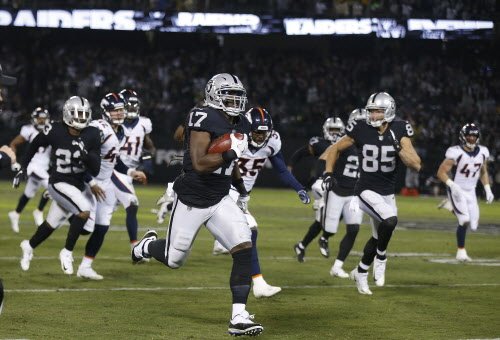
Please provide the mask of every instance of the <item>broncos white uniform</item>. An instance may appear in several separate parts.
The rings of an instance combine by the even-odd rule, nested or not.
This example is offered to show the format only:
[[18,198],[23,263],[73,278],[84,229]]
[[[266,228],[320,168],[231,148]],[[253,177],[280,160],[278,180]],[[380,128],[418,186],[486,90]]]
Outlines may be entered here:
[[462,190],[462,195],[452,195],[448,189],[448,196],[452,204],[454,212],[458,219],[460,226],[469,221],[471,230],[477,230],[479,219],[479,210],[476,193],[475,189],[480,175],[480,169],[486,162],[490,155],[488,148],[484,146],[480,145],[472,152],[467,152],[460,146],[456,145],[448,148],[444,158],[453,160],[455,165],[455,172],[453,180]]
[[[38,151],[31,160],[27,168],[28,180],[25,188],[24,195],[29,198],[33,198],[40,187],[47,189],[49,176],[48,172],[50,163],[51,146],[46,147],[40,147]],[[23,138],[31,143],[40,132],[31,124],[23,125],[20,131],[20,134]]]
[[[120,158],[127,167],[135,169],[140,165],[140,158],[142,154],[145,136],[152,132],[152,123],[150,119],[146,117],[140,116],[131,123],[125,123],[121,126],[125,129],[125,139],[120,149]],[[115,193],[118,200],[124,207],[126,210],[131,204],[138,205],[138,201],[133,184],[133,180],[130,176],[114,171],[112,178],[112,180],[115,185]]]

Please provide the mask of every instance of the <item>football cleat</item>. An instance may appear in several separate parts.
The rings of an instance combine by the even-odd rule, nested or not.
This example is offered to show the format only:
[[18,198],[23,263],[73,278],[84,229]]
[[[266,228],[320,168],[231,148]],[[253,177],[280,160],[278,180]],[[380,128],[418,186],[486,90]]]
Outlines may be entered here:
[[304,262],[305,253],[305,249],[300,248],[299,243],[298,243],[294,245],[294,250],[296,254],[298,262]]
[[65,274],[70,275],[74,274],[73,263],[74,259],[73,258],[72,252],[64,248],[60,251],[59,257],[61,265],[61,268]]
[[368,295],[372,295],[372,293],[370,289],[369,290],[368,282],[367,277],[368,279],[368,273],[359,273],[357,267],[350,272],[350,279],[355,281],[359,293],[361,294]]
[[282,290],[280,287],[272,286],[266,283],[264,284],[254,284],[252,289],[254,294],[255,298],[270,297],[275,295],[281,291]]
[[457,250],[456,259],[457,261],[464,262],[469,262],[473,260],[468,256],[466,251],[465,248],[460,248]]
[[24,271],[28,271],[30,267],[30,263],[33,257],[33,249],[30,244],[28,240],[24,240],[20,243],[20,247],[22,251],[22,257],[20,261],[21,269]]
[[241,336],[245,335],[250,336],[256,336],[263,332],[263,326],[260,324],[253,321],[255,315],[249,315],[248,311],[244,311],[237,315],[229,321],[228,333],[233,336]]
[[373,269],[373,278],[377,286],[380,287],[384,286],[385,282],[385,274],[387,259],[383,260],[379,260],[379,259],[375,257]]
[[333,266],[332,267],[330,270],[330,275],[333,277],[345,278],[349,278],[349,274],[344,271],[341,267],[337,267]]
[[438,204],[437,209],[445,209],[451,212],[453,212],[453,208],[451,202],[448,198],[445,198]]
[[20,214],[15,211],[10,211],[8,214],[9,220],[10,218],[11,226],[12,230],[16,233],[19,233],[19,222]]
[[33,215],[36,226],[40,226],[43,222],[44,221],[43,212],[38,209],[36,209],[33,211]]
[[318,240],[319,247],[321,255],[326,258],[328,258],[330,254],[329,253],[328,239],[324,238],[325,237],[320,237]]
[[151,256],[144,253],[144,248],[146,244],[157,239],[157,232],[154,230],[148,230],[141,240],[132,248],[131,254],[132,260],[134,264],[137,264],[141,262],[145,259],[151,258]]
[[88,279],[93,280],[102,280],[103,278],[103,276],[97,273],[93,268],[88,266],[84,266],[80,265],[77,272],[77,276],[79,277]]

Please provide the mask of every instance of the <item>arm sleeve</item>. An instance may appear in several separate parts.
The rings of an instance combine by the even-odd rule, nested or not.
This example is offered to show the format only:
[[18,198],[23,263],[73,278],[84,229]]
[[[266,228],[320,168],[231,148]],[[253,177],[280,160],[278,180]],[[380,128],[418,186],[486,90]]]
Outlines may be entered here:
[[288,170],[285,163],[283,156],[281,152],[280,152],[275,155],[269,158],[274,169],[277,171],[280,178],[284,183],[291,187],[296,191],[304,190],[304,188],[297,180]]
[[306,145],[296,150],[290,159],[290,166],[294,167],[301,159],[310,155],[308,147],[310,145]]
[[[28,149],[22,161],[21,165],[23,169],[26,169],[34,155],[36,154],[40,146],[41,147],[45,147],[49,145],[49,139],[47,135],[42,133],[39,133],[33,140],[29,145]],[[100,162],[99,165],[100,167]]]
[[124,174],[128,174],[127,173],[129,169],[118,156],[114,169],[119,172]]

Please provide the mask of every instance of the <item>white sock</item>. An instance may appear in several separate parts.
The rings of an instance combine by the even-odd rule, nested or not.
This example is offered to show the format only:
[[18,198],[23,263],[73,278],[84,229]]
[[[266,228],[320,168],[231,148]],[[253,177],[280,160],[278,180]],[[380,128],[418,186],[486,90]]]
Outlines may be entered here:
[[245,312],[246,305],[244,305],[246,304],[236,303],[232,305],[232,320],[236,315],[241,314],[244,310]]
[[254,286],[259,285],[267,285],[267,282],[264,280],[262,275],[258,275],[254,277],[252,277],[252,279]]
[[360,261],[359,263],[359,267],[365,270],[369,270],[370,266],[365,265],[365,264]]
[[81,266],[84,267],[91,267],[92,264],[94,259],[92,258],[91,258],[84,256],[82,259]]
[[339,268],[340,270],[343,266],[343,264],[344,262],[340,260],[336,259],[333,266],[335,268]]
[[386,250],[382,251],[378,249],[377,250],[376,249],[377,255],[381,256],[385,256],[386,254]]

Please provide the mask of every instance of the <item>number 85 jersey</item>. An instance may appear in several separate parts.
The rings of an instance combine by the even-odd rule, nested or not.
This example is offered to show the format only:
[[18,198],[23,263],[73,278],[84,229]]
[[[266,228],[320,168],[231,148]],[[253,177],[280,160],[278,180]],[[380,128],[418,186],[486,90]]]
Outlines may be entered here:
[[404,137],[409,137],[413,136],[413,129],[409,123],[396,117],[392,122],[388,123],[388,127],[383,134],[379,133],[378,129],[367,124],[366,121],[354,121],[346,126],[346,134],[354,140],[358,150],[359,156],[359,166],[360,176],[355,188],[355,194],[359,195],[363,190],[370,190],[382,195],[390,195],[395,193],[395,182],[397,165],[401,162],[395,150],[390,132],[392,130],[399,142]]
[[444,158],[453,160],[456,166],[453,180],[463,189],[468,191],[475,189],[478,180],[480,176],[480,169],[489,157],[490,155],[488,148],[481,145],[477,146],[474,151],[470,152],[465,151],[461,146],[456,145],[448,148]]

